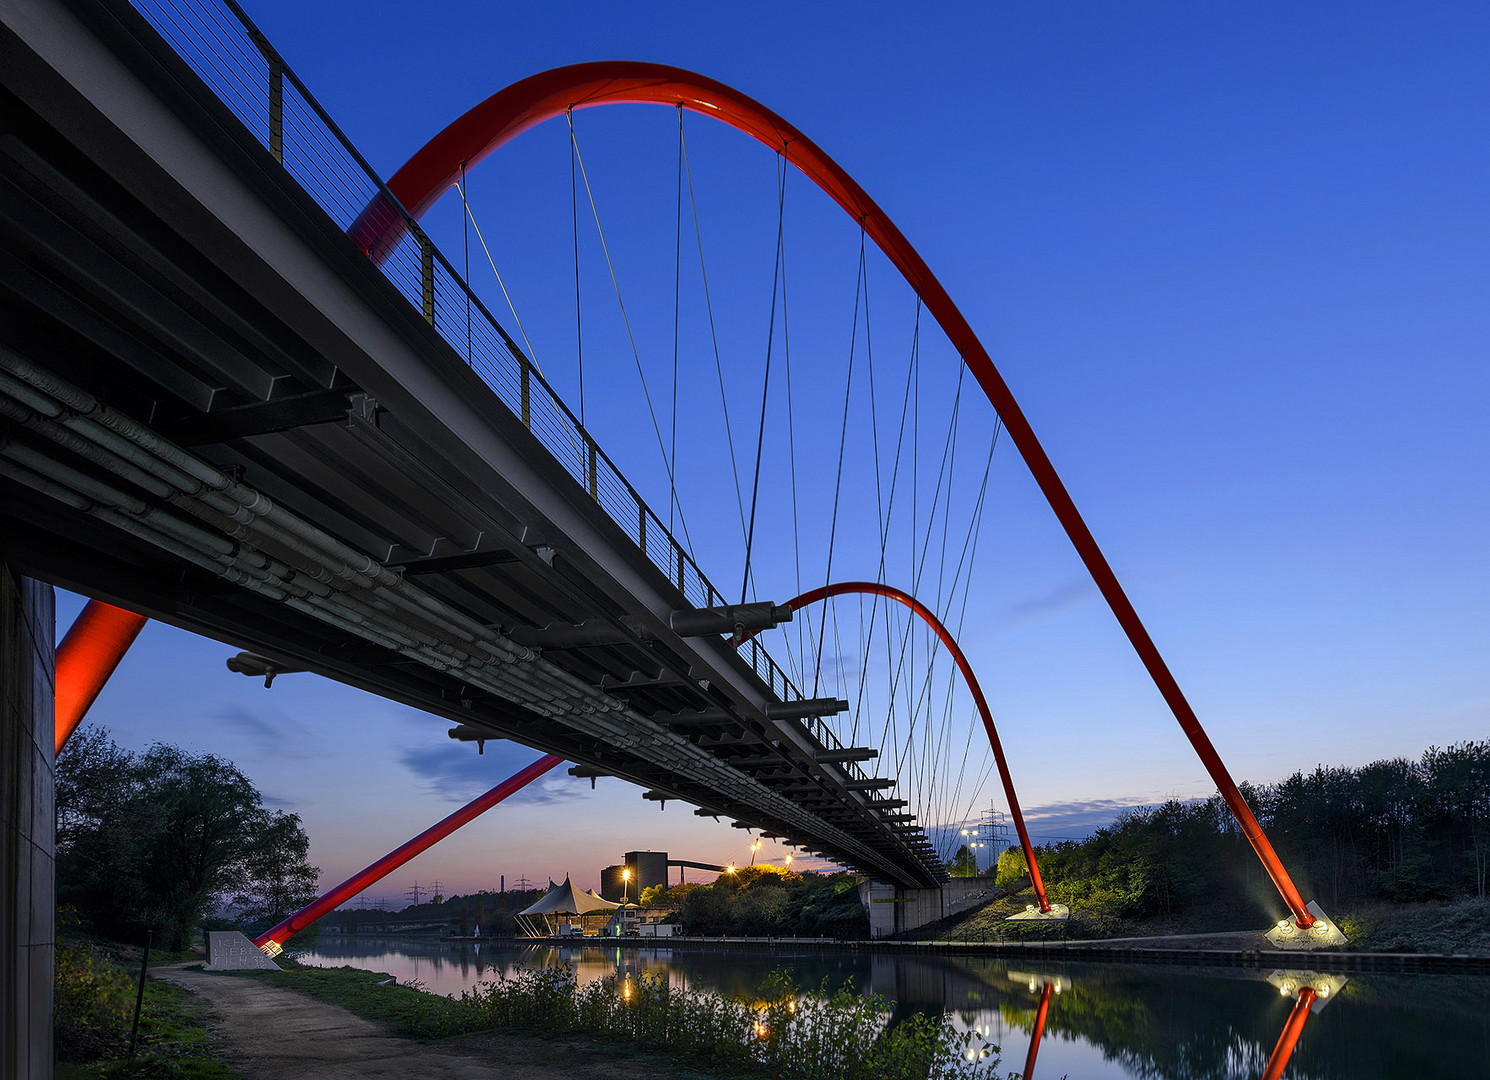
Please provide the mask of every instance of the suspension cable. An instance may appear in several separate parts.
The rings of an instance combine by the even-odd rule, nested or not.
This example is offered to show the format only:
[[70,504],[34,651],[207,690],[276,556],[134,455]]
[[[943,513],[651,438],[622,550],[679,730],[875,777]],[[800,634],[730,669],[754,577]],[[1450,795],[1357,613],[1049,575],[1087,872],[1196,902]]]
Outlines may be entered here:
[[[857,333],[861,276],[856,274],[856,293],[846,380],[845,395],[835,487],[825,579],[825,586],[830,583],[839,507],[853,373],[853,365]],[[826,619],[825,615],[819,625],[819,636],[815,669],[813,698],[817,696],[819,686]],[[861,225],[861,243],[859,257],[859,266],[861,272],[865,255],[865,234]]]
[[[566,113],[570,138],[570,150],[571,195],[575,284],[577,368],[579,395],[579,416],[581,427],[585,426],[581,285],[577,215],[577,193],[575,163],[578,151],[572,117],[573,111],[572,106]],[[670,504],[670,517],[673,508]]]
[[757,449],[749,521],[747,532],[740,603],[745,604],[750,576],[751,561],[767,412],[771,360],[774,341],[774,327],[776,312],[776,301],[781,271],[784,222],[785,155],[778,155],[778,229],[776,243],[768,336],[763,379]]
[[530,359],[541,374],[542,370],[530,341],[500,272],[497,267],[489,247],[469,205],[462,182],[457,181],[457,187],[460,191],[465,212],[481,244],[522,337]]
[[695,193],[691,173],[691,161],[684,138],[682,145],[683,161],[699,257],[699,261],[720,395],[732,472],[737,498],[737,504],[743,540],[747,532],[743,504],[743,498],[730,418],[728,411],[716,325],[713,312]]
[[[472,351],[472,311],[470,290],[466,289],[465,294],[467,351],[466,356],[467,365],[471,365]],[[466,225],[466,221],[463,214],[464,273],[464,280],[468,285],[470,280],[469,261],[469,229]],[[462,182],[459,186],[464,207],[466,199],[464,179],[465,175],[465,162],[460,164],[460,174]]]
[[606,239],[598,214],[598,210],[582,156],[574,133],[571,118],[571,142],[591,208],[622,317],[661,455],[667,471],[674,503],[677,507],[679,519],[692,556],[692,545],[682,507],[676,497],[676,482],[641,362],[633,331],[631,327]]
[[[677,108],[679,137],[677,163],[677,203],[675,223],[675,275],[674,340],[672,386],[672,409],[670,447],[671,453],[670,484],[676,472],[678,382],[679,378],[680,303],[681,267],[681,213],[683,170],[683,109],[680,103]],[[672,531],[674,510],[677,497],[675,482],[670,489],[669,518],[669,531]]]

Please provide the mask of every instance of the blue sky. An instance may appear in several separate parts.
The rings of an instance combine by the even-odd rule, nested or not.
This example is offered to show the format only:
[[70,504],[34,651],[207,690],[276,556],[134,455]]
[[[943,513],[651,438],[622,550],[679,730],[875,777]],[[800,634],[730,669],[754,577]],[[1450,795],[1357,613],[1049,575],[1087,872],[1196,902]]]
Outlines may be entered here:
[[[1490,146],[1484,118],[1488,10],[1475,4],[1014,4],[698,6],[433,4],[411,21],[406,5],[253,1],[246,8],[374,166],[388,174],[457,114],[514,80],[559,64],[626,57],[685,66],[735,86],[783,114],[844,165],[915,243],[988,347],[1234,775],[1263,783],[1318,763],[1358,763],[1485,735],[1490,709],[1489,435],[1482,415],[1490,383]],[[1006,444],[995,453],[962,639],[988,691],[1036,835],[1078,835],[1125,804],[1209,794],[1211,787],[1017,458]],[[151,626],[93,714],[129,746],[163,738],[234,757],[272,797],[302,813],[329,885],[525,763],[531,752],[490,747],[482,759],[444,739],[444,723],[308,676],[283,677],[270,692],[221,668],[232,648]],[[373,891],[393,898],[416,877],[462,890],[570,872],[585,886],[626,848],[663,847],[689,859],[741,859],[743,834],[671,805],[662,813],[620,782],[580,783],[559,773],[521,803],[501,808]],[[774,156],[740,136],[690,116],[686,130],[738,455],[752,466],[776,237]],[[671,109],[633,107],[576,113],[575,126],[654,400],[667,400],[672,365],[677,128]],[[785,217],[797,452],[814,481],[804,509],[806,582],[820,579],[857,283],[858,230],[790,172]],[[471,172],[470,203],[548,377],[577,409],[567,132],[561,120],[526,134]],[[701,565],[727,593],[738,589],[743,546],[689,221],[680,276],[679,491]],[[665,510],[668,484],[588,208],[580,204],[588,426],[651,503]],[[894,437],[910,355],[915,299],[872,250],[868,256],[879,435]],[[773,383],[755,564],[759,594],[784,600],[796,583],[786,484],[784,394]],[[844,517],[833,577],[875,576],[878,557],[871,446],[860,423],[844,468]],[[923,327],[918,481],[930,491],[956,385],[956,355]],[[992,429],[992,412],[967,389],[955,469],[953,535],[966,528]],[[455,265],[464,258],[459,199],[446,198],[426,220]],[[501,318],[507,308],[473,236],[471,280]],[[892,545],[890,583],[908,587],[909,555]],[[851,395],[858,420],[871,416],[862,381]]]

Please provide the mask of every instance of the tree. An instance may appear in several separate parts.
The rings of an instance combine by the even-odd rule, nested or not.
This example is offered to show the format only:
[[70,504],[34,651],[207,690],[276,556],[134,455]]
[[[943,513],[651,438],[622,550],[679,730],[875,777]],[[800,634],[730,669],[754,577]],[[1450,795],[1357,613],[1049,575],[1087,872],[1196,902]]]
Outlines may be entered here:
[[[310,903],[318,897],[318,869],[308,865],[308,839],[298,815],[272,810],[245,862],[244,885],[233,898],[240,922],[249,933],[259,933],[274,926]],[[301,946],[312,944],[316,926],[299,933],[297,940]]]
[[975,855],[965,843],[958,850],[948,866],[948,872],[953,877],[975,877],[978,873],[978,869]]
[[1023,883],[1028,880],[1028,870],[1022,847],[1010,847],[1001,853],[997,861],[995,871],[995,882],[998,887],[1006,889],[1017,886],[1022,887]]
[[208,910],[239,909],[240,921],[265,929],[314,898],[318,870],[307,863],[308,841],[298,816],[264,809],[260,793],[233,763],[211,754],[195,754],[159,742],[140,755],[119,748],[104,729],[90,727],[76,733],[57,758],[58,901],[74,904],[82,917],[100,932],[124,938],[152,928],[172,951],[183,948],[191,928]]

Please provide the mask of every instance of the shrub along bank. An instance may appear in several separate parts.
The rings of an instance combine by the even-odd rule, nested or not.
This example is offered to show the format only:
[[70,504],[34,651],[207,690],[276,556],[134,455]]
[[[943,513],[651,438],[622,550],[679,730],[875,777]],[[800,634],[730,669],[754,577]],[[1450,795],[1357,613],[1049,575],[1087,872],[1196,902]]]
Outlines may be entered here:
[[[63,915],[55,948],[54,989],[54,1041],[57,1080],[80,1080],[84,1078],[150,1078],[154,1080],[232,1080],[239,1075],[218,1058],[214,1041],[205,1028],[204,1005],[182,989],[150,978],[146,981],[135,1057],[128,1056],[138,982],[140,950],[83,936],[76,930],[76,919]],[[152,959],[168,960],[180,958],[152,953]]]

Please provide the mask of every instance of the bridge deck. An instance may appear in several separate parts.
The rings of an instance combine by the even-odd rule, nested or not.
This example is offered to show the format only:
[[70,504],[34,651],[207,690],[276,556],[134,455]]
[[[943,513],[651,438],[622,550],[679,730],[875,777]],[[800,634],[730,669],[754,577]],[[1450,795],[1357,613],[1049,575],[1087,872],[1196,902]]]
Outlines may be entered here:
[[[346,238],[346,213],[296,180],[250,125],[269,85],[239,87],[246,102],[233,112],[131,6],[106,0],[38,0],[0,26],[0,539],[5,558],[39,577],[545,751],[772,832],[897,885],[931,885],[943,871],[920,830],[887,819],[856,764],[817,761],[839,745],[820,722],[767,720],[766,705],[799,695],[758,647],[743,656],[719,638],[680,638],[667,627],[671,610],[719,601],[718,594],[547,390],[490,317],[486,333],[508,349],[506,373],[474,370],[439,333],[438,304],[421,305]],[[560,647],[544,629],[587,624],[588,645]],[[704,709],[725,715],[705,724],[677,718]]]

